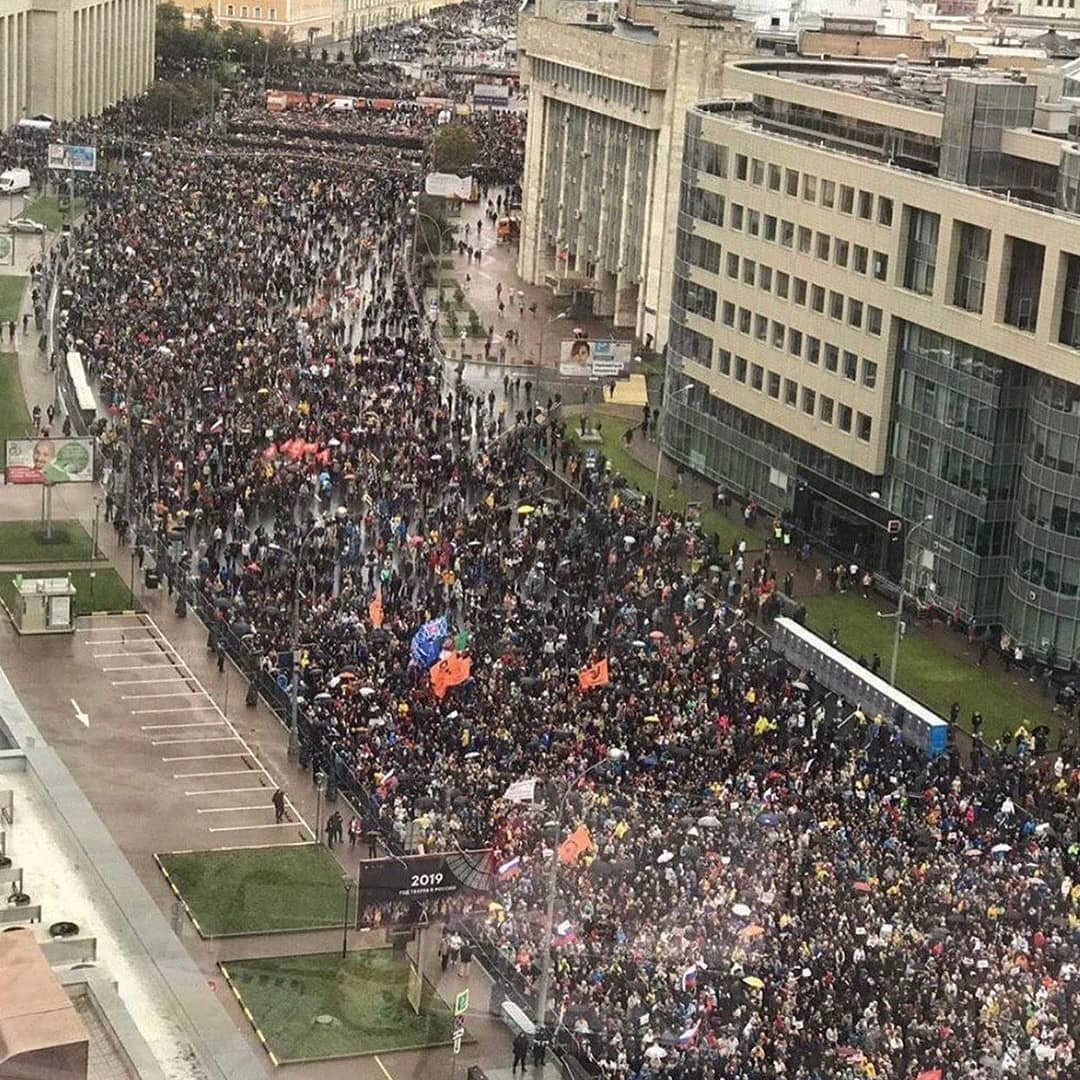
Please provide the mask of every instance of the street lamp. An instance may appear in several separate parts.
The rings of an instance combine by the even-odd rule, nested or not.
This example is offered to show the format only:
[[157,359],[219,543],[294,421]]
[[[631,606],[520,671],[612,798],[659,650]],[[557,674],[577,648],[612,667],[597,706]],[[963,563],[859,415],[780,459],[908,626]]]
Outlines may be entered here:
[[342,960],[346,960],[348,947],[348,935],[351,891],[353,887],[353,883],[352,878],[346,875],[344,880],[345,888],[345,899],[342,928],[343,932],[342,949]]
[[543,367],[543,357],[544,343],[546,332],[549,326],[556,321],[566,318],[570,313],[570,308],[558,313],[547,320],[541,328],[539,347],[539,354],[537,358],[537,365]]
[[567,785],[559,800],[556,818],[556,829],[546,882],[546,916],[544,922],[544,935],[541,953],[541,968],[535,1022],[538,1029],[544,1026],[547,1012],[551,975],[551,944],[554,925],[554,910],[557,896],[559,859],[558,852],[563,824],[563,818],[568,798],[577,785],[589,774],[610,763],[622,760],[627,756],[627,752],[617,747],[613,747],[608,750],[606,757],[594,763],[576,775]]
[[689,383],[668,395],[665,391],[657,432],[657,455],[653,491],[650,524],[650,528],[655,526],[658,510],[658,501],[661,471],[663,458],[663,436],[666,429],[669,399],[688,392],[694,388],[695,383]]
[[[898,601],[895,619],[894,636],[889,678],[890,685],[895,687],[899,650],[902,633],[905,596],[907,541],[909,536],[914,536],[917,531],[930,525],[934,519],[933,514],[926,514],[923,519],[916,523],[909,531],[905,531],[901,539],[901,563]],[[871,499],[880,500],[882,495],[875,491],[870,493]]]

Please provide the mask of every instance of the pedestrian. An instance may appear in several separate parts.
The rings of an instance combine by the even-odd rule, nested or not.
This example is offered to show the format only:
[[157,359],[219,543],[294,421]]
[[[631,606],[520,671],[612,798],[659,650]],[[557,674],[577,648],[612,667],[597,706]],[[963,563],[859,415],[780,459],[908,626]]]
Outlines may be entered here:
[[281,823],[285,817],[286,801],[284,793],[279,787],[275,792],[272,798],[272,803],[275,813],[275,823]]
[[529,1038],[524,1031],[519,1031],[515,1037],[512,1044],[513,1050],[513,1059],[512,1074],[516,1075],[519,1064],[524,1075],[526,1069],[528,1052],[530,1043]]
[[225,668],[226,652],[223,633],[219,633],[216,640],[215,649],[217,660],[217,669],[219,673],[223,673]]
[[350,849],[355,849],[357,843],[362,833],[362,825],[360,819],[354,815],[350,820],[348,830]]

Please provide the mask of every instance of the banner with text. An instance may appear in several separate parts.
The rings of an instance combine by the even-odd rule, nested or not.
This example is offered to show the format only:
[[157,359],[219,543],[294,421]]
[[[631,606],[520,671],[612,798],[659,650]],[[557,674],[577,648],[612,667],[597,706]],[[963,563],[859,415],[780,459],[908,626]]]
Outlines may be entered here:
[[573,339],[561,341],[559,371],[562,376],[582,376],[594,378],[628,377],[633,343],[625,341]]
[[51,169],[58,169],[83,172],[96,172],[96,147],[65,144],[49,144],[47,148],[47,166]]
[[57,481],[87,483],[93,481],[94,465],[94,440],[85,438],[43,438],[6,439],[6,478],[8,484],[41,484]]

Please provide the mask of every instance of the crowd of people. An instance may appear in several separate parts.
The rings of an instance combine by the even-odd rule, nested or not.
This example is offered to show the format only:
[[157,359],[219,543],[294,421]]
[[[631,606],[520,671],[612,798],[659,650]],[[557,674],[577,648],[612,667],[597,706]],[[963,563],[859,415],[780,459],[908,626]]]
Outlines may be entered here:
[[[1079,768],[1068,754],[966,772],[955,749],[928,763],[887,724],[827,695],[810,674],[792,671],[754,627],[748,594],[716,596],[709,567],[744,554],[718,551],[695,520],[661,512],[656,523],[607,466],[568,441],[559,401],[516,379],[482,393],[443,368],[407,280],[407,199],[420,178],[412,159],[319,152],[324,136],[312,132],[239,147],[225,139],[176,137],[95,178],[62,283],[73,293],[64,333],[83,354],[111,415],[105,440],[133,537],[168,552],[169,592],[203,591],[216,615],[214,634],[232,631],[265,674],[290,684],[294,589],[301,593],[298,665],[305,760],[362,798],[361,810],[392,846],[432,851],[491,848],[492,894],[471,897],[456,929],[490,951],[519,992],[537,992],[545,947],[553,949],[552,1023],[604,1077],[748,1080],[831,1077],[948,1080],[1077,1076],[1080,899]],[[436,652],[470,659],[468,676],[440,694],[413,638],[435,622]],[[511,144],[517,119],[493,114],[487,145]],[[555,919],[546,924],[546,869],[560,859]],[[507,790],[521,780],[537,781],[530,798]]]

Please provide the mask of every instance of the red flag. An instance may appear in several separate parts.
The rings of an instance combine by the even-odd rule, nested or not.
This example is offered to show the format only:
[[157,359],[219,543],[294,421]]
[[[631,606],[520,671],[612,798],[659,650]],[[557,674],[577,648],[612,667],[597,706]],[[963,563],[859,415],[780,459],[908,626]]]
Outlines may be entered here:
[[579,687],[583,691],[609,684],[609,661],[605,658],[592,665],[581,670],[579,674]]
[[572,833],[568,837],[558,848],[558,856],[561,862],[567,865],[571,865],[584,853],[590,850],[593,846],[590,834],[586,826],[582,824]]
[[380,589],[369,604],[369,614],[373,627],[378,628],[382,627],[384,620],[384,615]]
[[943,1072],[941,1068],[934,1068],[936,1069],[924,1070],[918,1074],[917,1080],[943,1080]]
[[432,685],[437,697],[441,699],[450,687],[458,685],[466,681],[471,676],[471,658],[459,655],[455,653],[443,660],[438,661],[430,670]]

